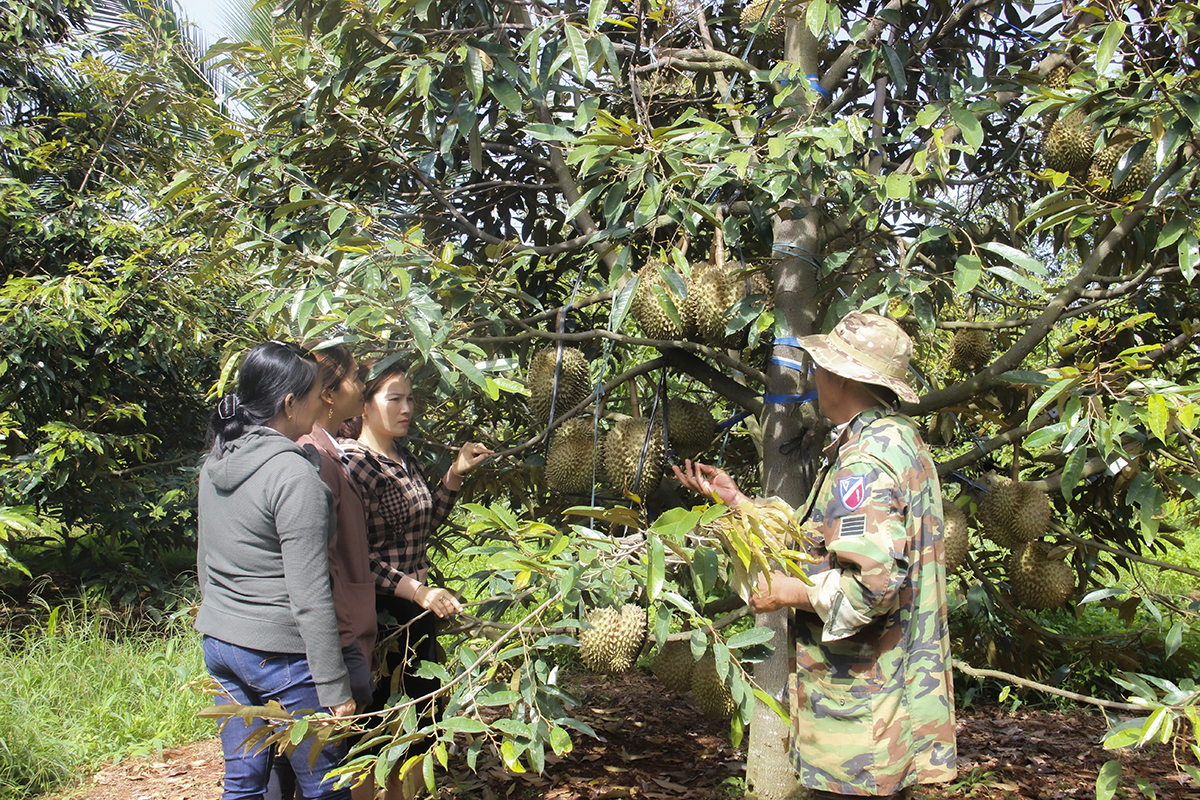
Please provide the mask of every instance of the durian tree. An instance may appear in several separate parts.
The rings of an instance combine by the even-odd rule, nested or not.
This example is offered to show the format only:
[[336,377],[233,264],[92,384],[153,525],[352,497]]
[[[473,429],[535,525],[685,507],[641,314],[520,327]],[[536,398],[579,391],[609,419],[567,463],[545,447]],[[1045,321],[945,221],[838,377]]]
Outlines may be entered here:
[[[684,396],[729,425],[724,447],[690,452],[728,467],[746,489],[800,507],[811,483],[824,431],[806,393],[801,352],[773,339],[827,330],[852,307],[894,315],[913,335],[921,403],[903,409],[925,423],[950,494],[987,538],[981,506],[1006,483],[1026,485],[1053,509],[1041,527],[979,554],[966,553],[958,592],[991,612],[1018,614],[1006,584],[1033,584],[1052,560],[1057,594],[1033,590],[1037,605],[1101,597],[1121,566],[1169,549],[1176,540],[1163,511],[1200,493],[1195,445],[1198,218],[1193,124],[1200,115],[1199,21],[1189,4],[855,3],[772,1],[743,17],[740,7],[694,2],[507,3],[382,0],[285,3],[273,41],[219,44],[209,55],[241,85],[206,159],[180,172],[159,198],[180,225],[206,232],[215,261],[240,272],[254,318],[276,336],[335,338],[387,357],[409,357],[428,401],[423,423],[430,459],[445,455],[434,444],[480,438],[498,449],[497,466],[474,483],[463,537],[491,560],[487,574],[463,577],[488,596],[443,671],[453,692],[442,736],[471,733],[470,763],[493,740],[510,769],[542,768],[545,748],[568,748],[569,704],[550,682],[550,650],[601,629],[627,603],[649,608],[652,649],[686,639],[697,667],[729,688],[735,736],[750,722],[749,788],[767,798],[790,791],[780,718],[770,704],[786,673],[785,617],[760,618],[756,630],[726,639],[716,617],[738,604],[736,585],[771,548],[722,526],[722,514],[654,479],[672,452],[670,395]],[[633,471],[610,485],[570,480],[611,461]],[[415,713],[377,726],[378,736],[413,736]],[[635,442],[636,454],[617,456],[599,441],[612,430]],[[404,748],[355,760],[385,773]],[[510,706],[504,726],[482,722],[480,707]],[[445,742],[403,766],[432,770]],[[556,430],[575,455],[545,456]],[[526,610],[516,626],[498,620],[518,607]],[[229,346],[227,375],[240,345]]]

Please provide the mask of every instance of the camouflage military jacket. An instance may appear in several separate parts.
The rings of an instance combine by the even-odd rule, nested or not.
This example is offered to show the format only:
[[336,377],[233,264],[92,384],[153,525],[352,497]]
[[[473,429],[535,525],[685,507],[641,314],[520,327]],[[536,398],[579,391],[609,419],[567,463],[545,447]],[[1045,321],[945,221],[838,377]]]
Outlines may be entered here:
[[866,410],[846,425],[825,453],[830,465],[809,499],[805,530],[813,537],[810,594],[818,613],[796,611],[796,672],[788,689],[792,715],[792,758],[804,786],[842,794],[887,795],[914,784],[946,781],[954,778],[956,753],[947,611],[941,494],[935,466],[912,420],[877,407]]

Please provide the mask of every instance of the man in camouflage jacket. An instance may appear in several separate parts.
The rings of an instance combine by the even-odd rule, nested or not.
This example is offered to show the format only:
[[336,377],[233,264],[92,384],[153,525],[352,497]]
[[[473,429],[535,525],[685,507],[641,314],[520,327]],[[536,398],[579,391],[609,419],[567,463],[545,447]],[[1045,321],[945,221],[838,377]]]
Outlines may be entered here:
[[[796,671],[788,687],[793,733],[792,758],[802,784],[822,795],[902,796],[913,784],[948,781],[955,776],[955,735],[947,615],[941,494],[935,466],[912,420],[891,410],[897,397],[916,403],[917,396],[904,380],[912,347],[910,338],[890,319],[851,311],[830,333],[797,340],[814,360],[819,408],[837,427],[826,453],[826,468],[801,511],[810,541],[809,583],[776,571],[750,602],[759,614],[785,607],[795,609]],[[734,505],[747,500],[723,471],[690,462],[678,475],[684,484]]]

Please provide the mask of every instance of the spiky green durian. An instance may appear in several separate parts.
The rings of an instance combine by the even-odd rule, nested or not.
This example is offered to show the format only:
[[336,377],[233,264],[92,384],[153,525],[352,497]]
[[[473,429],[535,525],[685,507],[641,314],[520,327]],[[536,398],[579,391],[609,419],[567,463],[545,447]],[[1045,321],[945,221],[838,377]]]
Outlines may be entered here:
[[[574,348],[564,347],[562,353],[562,365],[559,375],[558,391],[554,404],[556,418],[585,400],[591,394],[588,373],[588,363],[583,353]],[[530,392],[530,406],[536,417],[543,422],[548,422],[550,417],[551,399],[554,386],[557,357],[557,347],[549,347],[539,351],[532,357],[527,377],[527,387]]]

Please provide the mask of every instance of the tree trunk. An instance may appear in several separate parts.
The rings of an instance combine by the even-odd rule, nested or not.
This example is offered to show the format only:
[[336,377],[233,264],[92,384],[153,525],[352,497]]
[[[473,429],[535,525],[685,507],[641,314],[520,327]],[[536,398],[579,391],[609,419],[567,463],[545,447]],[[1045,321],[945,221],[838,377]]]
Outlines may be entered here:
[[[776,330],[780,335],[805,336],[814,330],[815,310],[817,215],[809,212],[800,219],[781,220],[776,226],[776,243],[786,242],[795,254],[776,263],[775,269],[775,302]],[[815,471],[804,468],[803,457],[806,447],[781,449],[785,443],[794,442],[818,421],[811,405],[767,404],[764,415],[763,456],[764,471],[763,484],[766,496],[777,496],[796,508],[805,500]],[[747,793],[761,800],[782,800],[795,794],[797,783],[788,752],[789,725],[764,704],[758,702],[750,730],[747,764]],[[780,699],[794,661],[791,637],[788,629],[789,611],[783,610],[757,616],[756,625],[773,629],[774,654],[755,668],[755,680],[765,692]],[[810,388],[807,378],[798,371],[772,364],[768,369],[770,393],[799,395]],[[802,358],[802,351],[788,346],[775,346],[774,354],[795,360]]]
[[[800,336],[812,333],[815,322],[816,279],[818,274],[818,214],[807,201],[791,205],[785,220],[782,213],[774,221],[775,252],[786,254],[775,266],[775,330],[779,336]],[[807,496],[813,472],[803,468],[802,457],[809,444],[781,452],[783,444],[799,440],[806,429],[814,429],[817,418],[811,404],[767,404],[764,410],[763,456],[763,485],[766,496],[777,496],[796,508]],[[798,783],[790,761],[788,744],[790,724],[759,701],[751,725],[747,758],[746,793],[760,800],[783,800],[797,795]],[[766,693],[781,699],[794,663],[793,642],[788,628],[789,612],[785,610],[757,616],[756,625],[774,630],[772,657],[756,666],[754,679]],[[819,44],[802,19],[788,18],[784,58],[797,65],[798,79],[804,81],[817,73]],[[800,394],[810,388],[808,378],[793,369],[772,364],[767,369],[769,392],[779,394]],[[786,346],[774,346],[774,355],[799,360],[802,351]],[[802,104],[792,107],[798,115],[808,111]]]

